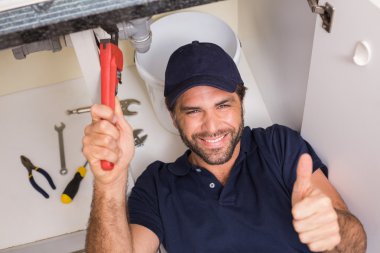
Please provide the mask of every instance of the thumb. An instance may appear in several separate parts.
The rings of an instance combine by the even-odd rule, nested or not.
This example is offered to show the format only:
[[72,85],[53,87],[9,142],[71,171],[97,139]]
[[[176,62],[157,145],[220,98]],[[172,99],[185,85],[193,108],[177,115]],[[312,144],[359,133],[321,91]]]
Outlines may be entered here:
[[299,159],[297,167],[296,178],[296,180],[293,187],[292,198],[292,204],[293,206],[304,198],[306,194],[310,191],[311,187],[312,167],[312,160],[309,154],[302,154]]
[[116,96],[115,98],[115,108],[114,112],[115,120],[116,125],[123,131],[129,129],[127,130],[132,131],[130,126],[129,125],[126,121],[124,117],[123,110],[122,112],[121,104],[118,98]]
[[118,98],[119,97],[115,97],[115,116],[120,117],[124,117],[123,114],[123,113],[120,102]]
[[121,134],[126,134],[126,138],[127,138],[132,141],[132,145],[134,145],[133,142],[134,139],[133,134],[133,130],[131,126],[129,125],[124,116],[119,99],[116,96],[115,99],[115,111],[116,124],[119,129],[121,132]]

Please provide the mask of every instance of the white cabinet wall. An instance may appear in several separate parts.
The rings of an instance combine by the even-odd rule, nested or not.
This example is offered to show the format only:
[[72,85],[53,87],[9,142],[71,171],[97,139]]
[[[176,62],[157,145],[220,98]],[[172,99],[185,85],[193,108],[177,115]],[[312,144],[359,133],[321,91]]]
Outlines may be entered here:
[[[380,202],[378,201],[380,192],[380,167],[379,152],[380,134],[379,130],[380,120],[380,28],[380,8],[375,7],[369,0],[349,0],[343,1],[331,0],[330,3],[337,9],[331,35],[327,33],[317,23],[313,48],[311,65],[302,128],[302,133],[313,145],[323,160],[330,168],[330,178],[347,203],[351,211],[358,216],[365,226],[368,238],[368,253],[375,253],[380,252]],[[366,41],[372,53],[370,62],[365,66],[357,66],[353,60],[356,44],[361,41]]]
[[269,113],[273,122],[286,125],[295,129],[300,130],[302,121],[303,112],[310,62],[316,16],[311,13],[306,0],[288,0],[284,1],[272,0],[239,0],[238,5],[238,26],[239,36],[246,54],[247,60],[256,79]]
[[[380,217],[380,203],[377,199],[380,192],[380,161],[378,157],[380,138],[378,127],[380,123],[380,28],[380,14],[379,1],[371,0],[378,3],[377,7],[369,0],[348,0],[344,1],[332,0],[327,1],[336,9],[331,34],[321,28],[321,18],[311,13],[307,1],[293,0],[284,1],[266,0],[239,0],[239,33],[252,72],[256,79],[273,122],[284,124],[301,131],[302,136],[309,141],[329,168],[331,180],[343,197],[352,212],[363,222],[368,238],[368,253],[380,253]],[[365,66],[357,66],[353,60],[356,44],[365,40],[371,51],[371,61]],[[320,1],[319,5],[324,5],[326,1]]]

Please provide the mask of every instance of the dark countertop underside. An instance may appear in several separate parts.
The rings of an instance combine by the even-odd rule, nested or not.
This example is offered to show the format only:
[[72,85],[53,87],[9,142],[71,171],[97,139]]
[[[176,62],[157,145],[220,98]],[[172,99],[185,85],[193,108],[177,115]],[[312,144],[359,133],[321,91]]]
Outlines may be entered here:
[[27,6],[16,9],[0,12],[0,50],[53,37],[98,27],[113,25],[122,22],[166,12],[190,7],[219,1],[221,0],[184,0],[180,1],[158,0],[54,0],[46,11],[37,11],[32,6]]

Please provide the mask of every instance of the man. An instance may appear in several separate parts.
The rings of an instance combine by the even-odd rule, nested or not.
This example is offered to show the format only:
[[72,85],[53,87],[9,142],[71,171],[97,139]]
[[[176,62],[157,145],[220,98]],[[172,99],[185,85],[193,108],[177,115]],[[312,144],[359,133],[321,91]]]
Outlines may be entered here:
[[[86,243],[87,252],[156,252],[161,242],[168,252],[330,252],[365,252],[366,236],[361,224],[348,210],[340,196],[326,178],[327,169],[310,146],[298,133],[283,126],[275,125],[266,129],[244,127],[242,106],[245,88],[237,68],[232,59],[216,44],[194,42],[177,49],[170,57],[165,76],[165,91],[166,103],[182,139],[190,149],[173,163],[153,162],[138,179],[127,204],[125,194],[127,187],[127,169],[134,155],[134,149],[132,129],[125,121],[118,102],[114,113],[107,106],[93,105],[92,112],[93,123],[86,127],[83,142],[83,151],[89,162],[95,178],[93,200]],[[114,169],[108,172],[101,169],[99,160],[106,160],[114,163]]]

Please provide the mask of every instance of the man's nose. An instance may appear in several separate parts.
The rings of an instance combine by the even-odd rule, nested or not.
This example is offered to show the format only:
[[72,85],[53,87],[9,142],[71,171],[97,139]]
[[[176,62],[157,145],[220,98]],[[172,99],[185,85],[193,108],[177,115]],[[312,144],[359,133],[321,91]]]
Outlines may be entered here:
[[218,126],[219,122],[218,115],[214,112],[206,112],[203,119],[203,126],[204,130],[208,130],[207,131],[212,133],[218,130]]

